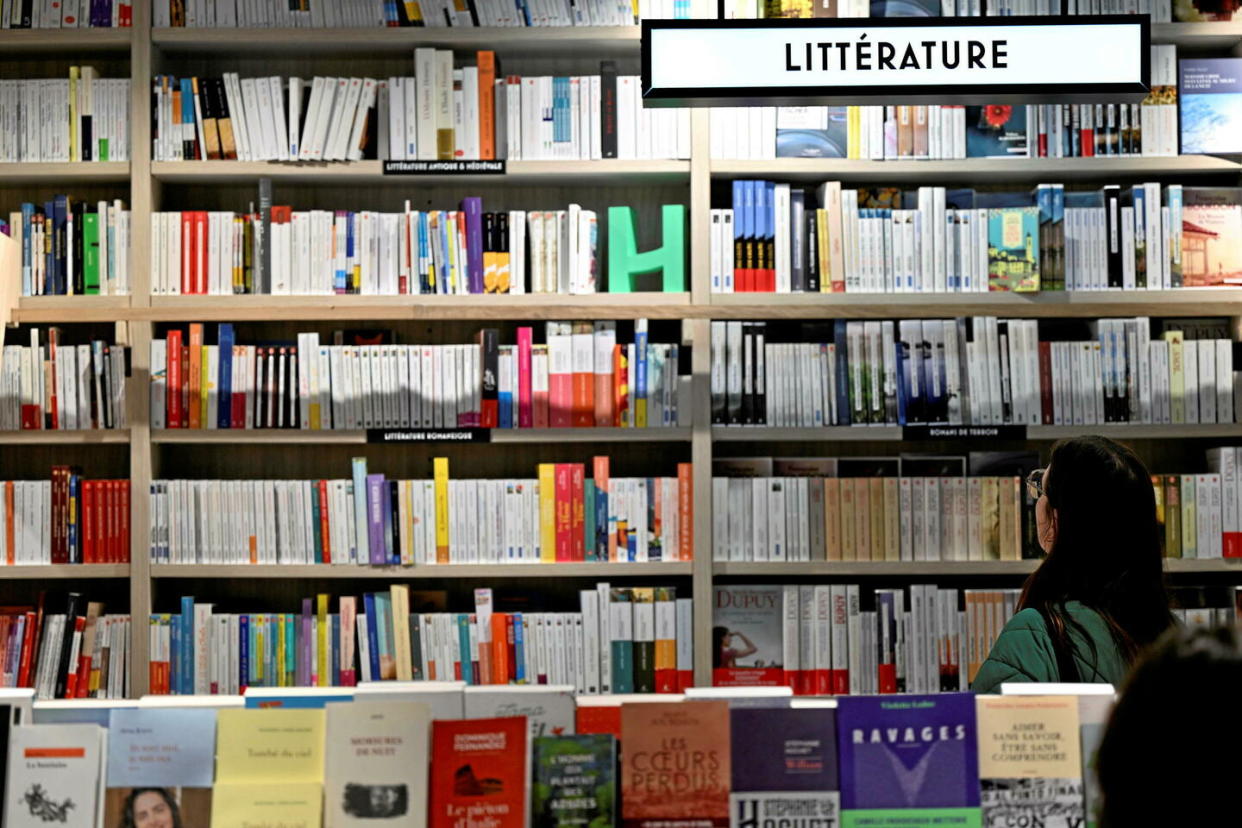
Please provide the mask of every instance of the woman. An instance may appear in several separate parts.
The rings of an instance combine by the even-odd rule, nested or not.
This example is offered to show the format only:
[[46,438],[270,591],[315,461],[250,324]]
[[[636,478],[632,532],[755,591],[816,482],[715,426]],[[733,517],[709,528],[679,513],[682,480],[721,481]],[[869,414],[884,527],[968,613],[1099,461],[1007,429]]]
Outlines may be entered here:
[[1061,441],[1053,447],[1049,467],[1030,474],[1026,484],[1034,498],[1038,540],[1047,556],[1025,584],[1018,613],[1008,622],[976,676],[971,689],[978,693],[997,693],[1002,682],[1104,682],[1118,685],[1140,652],[1174,624],[1163,579],[1159,529],[1150,475],[1131,450],[1105,438],[1092,436]]
[[[737,659],[752,655],[757,652],[757,648],[743,633],[731,630],[722,626],[715,626],[713,630],[713,640],[714,668],[727,669],[735,669]],[[735,638],[741,640],[743,648],[734,649],[733,642]]]
[[1161,826],[1238,824],[1237,768],[1214,753],[1242,739],[1242,708],[1237,703],[1238,688],[1242,685],[1242,656],[1233,629],[1182,629],[1170,633],[1137,665],[1123,688],[1100,745],[1096,762],[1103,805],[1100,823],[1103,828],[1125,828],[1129,826]]
[[121,828],[182,828],[180,809],[172,792],[165,788],[134,788],[126,798],[123,810]]

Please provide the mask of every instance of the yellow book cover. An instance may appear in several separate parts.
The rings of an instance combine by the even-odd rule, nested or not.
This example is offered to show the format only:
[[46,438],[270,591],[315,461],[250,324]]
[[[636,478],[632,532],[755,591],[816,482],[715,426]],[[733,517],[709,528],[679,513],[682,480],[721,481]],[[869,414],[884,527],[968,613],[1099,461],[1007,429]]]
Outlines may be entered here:
[[1163,335],[1163,339],[1168,342],[1169,358],[1169,390],[1171,421],[1175,423],[1186,423],[1185,404],[1185,382],[1183,349],[1184,343],[1184,336],[1182,331],[1166,331]]
[[[266,615],[252,616],[256,629],[255,636],[256,650],[260,653],[267,652],[267,632]],[[255,670],[251,677],[252,683],[261,687],[266,680],[263,667],[265,659],[254,658],[253,662]]]
[[983,477],[982,482],[979,528],[980,534],[980,548],[982,552],[982,560],[1001,560],[1001,532],[999,522],[999,477]]
[[217,718],[216,783],[241,782],[256,784],[305,782],[322,783],[324,762],[324,738],[325,716],[323,709],[300,709],[282,708],[260,709],[229,708],[219,710]]
[[653,589],[655,605],[655,642],[654,667],[656,672],[657,692],[665,692],[661,689],[661,678],[676,670],[676,618],[675,589],[671,587],[657,587]]
[[232,783],[217,782],[213,791],[210,828],[320,828],[322,820],[323,785],[315,782],[303,782],[272,784]]
[[855,544],[852,559],[862,561],[871,560],[871,534],[872,530],[870,488],[868,478],[853,478],[855,520],[854,524]]
[[409,624],[410,608],[409,589],[408,585],[394,584],[390,588],[393,625],[396,681],[409,681],[413,679],[412,670],[412,649]]
[[1015,543],[1015,537],[1012,527],[1018,519],[1017,505],[1010,482],[1010,478],[1001,477],[997,479],[997,486],[1000,556],[1000,560],[1016,560],[1020,558],[1019,550]]
[[853,478],[845,478],[840,480],[840,511],[841,527],[840,531],[841,545],[841,560],[856,560],[855,503],[855,487]]
[[1084,825],[1084,793],[1082,773],[1078,699],[1072,696],[984,696],[977,699],[977,732],[983,825],[1023,825],[1054,824],[1051,815],[1057,816],[1056,825]]
[[449,499],[448,495],[449,471],[449,462],[447,457],[436,457],[433,462],[435,509],[436,562],[442,564],[449,564]]
[[849,106],[847,109],[847,158],[851,159],[855,159],[859,158],[859,115],[860,111],[858,106]]
[[318,654],[318,671],[315,684],[323,687],[330,686],[332,671],[330,661],[330,632],[331,628],[329,618],[329,595],[320,592],[317,596],[316,617],[317,621],[316,625]]
[[538,464],[540,562],[555,563],[556,557],[555,464]]

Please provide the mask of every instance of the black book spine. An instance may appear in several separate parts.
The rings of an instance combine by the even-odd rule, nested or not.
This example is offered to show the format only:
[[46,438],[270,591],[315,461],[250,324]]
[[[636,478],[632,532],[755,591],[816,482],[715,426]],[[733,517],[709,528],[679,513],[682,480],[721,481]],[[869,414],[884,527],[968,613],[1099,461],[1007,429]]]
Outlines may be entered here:
[[82,610],[82,597],[80,593],[69,593],[68,597],[65,622],[58,662],[53,698],[65,698],[72,646],[75,630],[75,622]]
[[482,410],[482,427],[491,428],[498,427],[498,409],[499,331],[494,328],[483,329],[483,367],[481,392]]
[[1107,185],[1103,189],[1106,224],[1106,249],[1108,282],[1109,288],[1123,288],[1123,261],[1121,245],[1121,210],[1120,187],[1116,185]]
[[259,178],[259,216],[254,228],[255,244],[254,271],[254,293],[266,295],[270,293],[271,253],[269,238],[271,219],[271,211],[273,200],[271,178]]
[[753,372],[752,385],[754,398],[753,402],[754,418],[755,423],[761,425],[767,424],[766,413],[766,359],[765,354],[766,322],[756,322],[751,324],[754,344]]
[[755,352],[755,342],[753,329],[751,323],[742,323],[742,387],[740,420],[742,424],[749,425],[754,424],[754,388],[753,381],[755,374],[754,368]]
[[389,563],[397,565],[401,563],[400,557],[401,543],[400,521],[398,518],[400,514],[400,503],[398,493],[398,482],[394,480],[385,482],[388,491],[391,507],[391,529],[388,541],[387,551]]
[[84,295],[85,291],[84,278],[84,252],[83,247],[86,209],[85,203],[79,201],[72,205],[74,221],[74,232],[69,240],[72,259],[73,277],[73,292],[77,295]]
[[806,216],[806,228],[807,250],[805,258],[806,284],[806,292],[811,293],[819,293],[821,289],[820,284],[819,258],[818,249],[819,244],[816,217],[816,211],[812,210]]
[[[617,67],[613,61],[602,61],[600,65],[601,75],[601,153],[603,158],[618,158],[617,112]],[[518,124],[510,127],[516,129]]]
[[112,407],[112,390],[115,379],[112,375],[110,352],[110,346],[104,345],[102,351],[102,363],[101,367],[102,383],[102,390],[101,405],[103,409],[105,428],[113,428],[115,419]]
[[411,650],[411,676],[413,680],[418,681],[425,679],[422,669],[421,619],[418,612],[410,612],[409,623]]

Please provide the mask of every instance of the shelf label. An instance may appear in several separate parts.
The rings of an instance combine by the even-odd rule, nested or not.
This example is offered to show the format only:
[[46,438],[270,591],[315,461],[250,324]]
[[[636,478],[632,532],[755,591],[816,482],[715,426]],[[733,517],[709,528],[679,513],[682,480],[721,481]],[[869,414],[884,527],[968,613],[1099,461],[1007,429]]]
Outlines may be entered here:
[[506,171],[506,160],[419,160],[411,161],[389,160],[383,163],[383,174],[391,175],[504,175]]
[[367,429],[367,443],[491,443],[491,430],[483,428],[450,428],[448,429]]
[[902,428],[902,441],[920,441],[946,439],[961,439],[965,440],[984,439],[1027,440],[1027,427],[1023,425],[907,425]]
[[870,18],[862,22],[846,18],[739,20],[644,20],[642,24],[642,93],[645,106],[783,105],[922,104],[997,104],[1139,102],[1150,92],[1150,31],[1148,17],[1112,15],[1056,19],[1040,16],[955,18]]

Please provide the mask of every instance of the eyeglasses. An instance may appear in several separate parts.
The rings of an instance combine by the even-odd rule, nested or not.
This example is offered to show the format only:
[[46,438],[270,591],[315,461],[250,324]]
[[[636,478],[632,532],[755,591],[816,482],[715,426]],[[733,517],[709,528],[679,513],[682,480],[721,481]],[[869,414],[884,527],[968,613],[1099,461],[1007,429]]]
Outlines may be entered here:
[[1043,487],[1043,479],[1046,473],[1046,468],[1037,468],[1028,474],[1025,481],[1028,493],[1033,499],[1037,500],[1046,493]]

